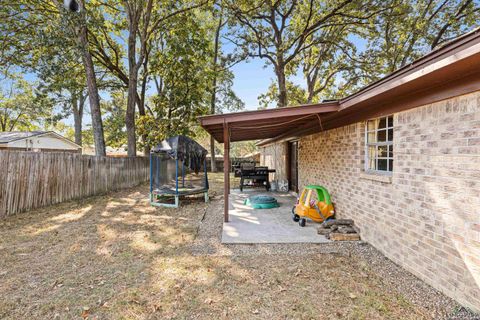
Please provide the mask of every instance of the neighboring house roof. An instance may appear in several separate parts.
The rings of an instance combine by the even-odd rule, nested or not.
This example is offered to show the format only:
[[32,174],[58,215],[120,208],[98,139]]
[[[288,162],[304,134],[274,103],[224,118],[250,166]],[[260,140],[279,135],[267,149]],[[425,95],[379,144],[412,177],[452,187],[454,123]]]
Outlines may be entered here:
[[46,135],[50,135],[67,143],[80,150],[82,147],[74,142],[64,137],[63,136],[52,131],[13,131],[11,132],[0,132],[0,145],[8,146],[8,144],[17,141],[34,137],[40,137]]
[[360,121],[405,110],[480,90],[480,31],[477,29],[448,43],[406,66],[365,87],[353,94],[340,100],[302,106],[297,106],[199,117],[201,124],[217,141],[222,143],[227,136],[233,141],[265,139],[259,144],[261,145],[287,138],[294,138],[343,126]]
[[11,132],[0,132],[0,143],[6,143],[31,137],[44,134],[48,132],[46,131],[32,131],[24,132],[15,131]]

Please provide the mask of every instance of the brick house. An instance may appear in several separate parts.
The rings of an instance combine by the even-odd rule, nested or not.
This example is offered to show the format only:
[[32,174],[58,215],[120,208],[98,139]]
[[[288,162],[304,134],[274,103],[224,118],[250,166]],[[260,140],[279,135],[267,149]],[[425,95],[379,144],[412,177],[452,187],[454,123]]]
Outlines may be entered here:
[[[335,205],[337,217],[354,219],[361,231],[362,238],[405,269],[464,305],[480,313],[480,33],[477,31],[463,36],[401,69],[343,99],[319,104],[201,117],[201,125],[220,142],[224,142],[227,166],[230,141],[260,139],[261,163],[277,169],[273,179],[280,190],[296,192],[308,184],[324,185],[330,192]],[[228,197],[226,197],[225,220],[228,221]],[[229,192],[229,183],[226,178],[225,193]]]

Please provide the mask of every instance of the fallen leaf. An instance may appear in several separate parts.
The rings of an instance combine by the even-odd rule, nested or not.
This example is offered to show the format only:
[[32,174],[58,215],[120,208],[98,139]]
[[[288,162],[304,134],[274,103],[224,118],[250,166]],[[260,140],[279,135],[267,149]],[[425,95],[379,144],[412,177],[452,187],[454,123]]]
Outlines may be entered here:
[[81,317],[84,319],[88,318],[90,313],[89,311],[90,311],[89,307],[83,307],[83,310],[81,314]]

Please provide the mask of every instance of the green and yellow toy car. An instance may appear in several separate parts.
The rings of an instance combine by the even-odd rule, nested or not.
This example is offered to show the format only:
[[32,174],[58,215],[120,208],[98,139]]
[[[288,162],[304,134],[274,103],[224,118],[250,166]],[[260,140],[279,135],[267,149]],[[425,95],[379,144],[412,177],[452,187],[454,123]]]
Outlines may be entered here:
[[332,204],[330,195],[325,187],[314,185],[309,185],[305,187],[292,210],[293,220],[303,227],[306,225],[306,218],[309,218],[314,221],[320,223],[334,217],[335,212],[333,204]]

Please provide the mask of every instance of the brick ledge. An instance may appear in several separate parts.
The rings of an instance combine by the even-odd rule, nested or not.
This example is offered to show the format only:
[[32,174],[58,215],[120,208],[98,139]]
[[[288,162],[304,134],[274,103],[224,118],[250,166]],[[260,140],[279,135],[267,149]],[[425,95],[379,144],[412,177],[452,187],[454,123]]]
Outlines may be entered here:
[[362,179],[374,181],[391,184],[392,182],[392,176],[390,175],[384,175],[372,173],[365,172],[361,172],[360,174],[360,178]]

